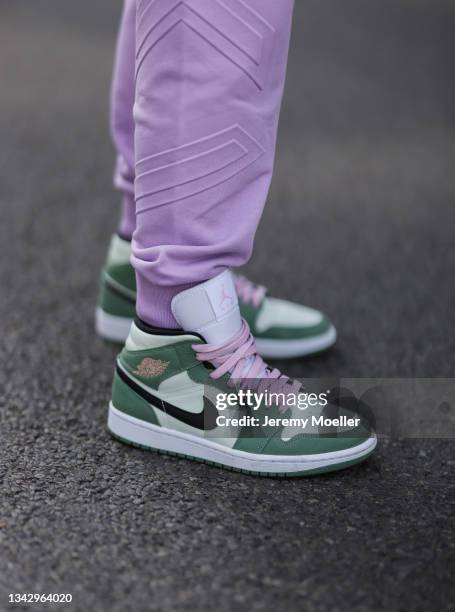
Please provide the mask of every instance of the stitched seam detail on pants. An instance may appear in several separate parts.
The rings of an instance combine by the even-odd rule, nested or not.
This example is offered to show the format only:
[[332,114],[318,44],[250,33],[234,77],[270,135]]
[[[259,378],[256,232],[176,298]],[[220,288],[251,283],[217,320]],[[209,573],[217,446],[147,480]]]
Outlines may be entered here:
[[[138,42],[136,58],[136,78],[150,52],[172,31],[180,24],[187,27],[248,76],[261,91],[263,88],[272,53],[275,30],[268,22],[242,0],[209,0],[201,9],[201,3],[194,0],[155,0],[145,8],[138,22]],[[155,11],[152,23],[146,17],[152,7]]]
[[[138,212],[164,205],[204,192],[231,179],[256,161],[264,154],[264,149],[246,129],[237,124],[224,130],[166,151],[161,152],[143,159],[136,164],[136,201],[139,205]],[[147,197],[146,207],[141,208],[139,202]]]

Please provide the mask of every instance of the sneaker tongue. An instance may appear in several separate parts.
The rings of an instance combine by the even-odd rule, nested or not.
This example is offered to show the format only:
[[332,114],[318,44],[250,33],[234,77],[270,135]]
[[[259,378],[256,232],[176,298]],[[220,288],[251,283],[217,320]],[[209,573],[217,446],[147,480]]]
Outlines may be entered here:
[[241,329],[241,318],[238,303],[238,299],[231,272],[227,270],[214,278],[180,293],[173,298],[171,305],[172,312],[176,320],[183,329],[188,332],[195,332],[203,336],[206,342],[210,344],[223,345],[233,338]]

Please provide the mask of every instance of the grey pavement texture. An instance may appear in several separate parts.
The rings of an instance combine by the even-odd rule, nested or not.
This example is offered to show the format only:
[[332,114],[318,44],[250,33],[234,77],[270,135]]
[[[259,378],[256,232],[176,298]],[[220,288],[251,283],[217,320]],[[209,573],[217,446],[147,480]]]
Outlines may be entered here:
[[[0,307],[1,318],[0,367],[0,610],[8,609],[7,596],[10,592],[73,593],[73,604],[65,609],[86,611],[205,610],[455,610],[454,463],[453,440],[383,440],[376,453],[365,465],[329,476],[289,481],[259,479],[128,448],[109,437],[104,426],[116,348],[94,337],[92,317],[100,265],[116,221],[118,197],[111,189],[113,152],[108,135],[107,98],[120,1],[5,0],[0,3],[0,179],[1,214]],[[298,0],[274,181],[248,272],[280,296],[296,298],[328,311],[340,331],[339,345],[325,356],[278,365],[294,376],[405,377],[454,377],[455,233],[455,88],[453,76],[455,4],[450,0]]]

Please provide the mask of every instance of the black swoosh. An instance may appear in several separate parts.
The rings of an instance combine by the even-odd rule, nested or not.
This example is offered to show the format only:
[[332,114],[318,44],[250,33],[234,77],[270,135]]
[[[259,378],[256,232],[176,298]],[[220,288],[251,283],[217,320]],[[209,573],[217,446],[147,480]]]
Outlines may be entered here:
[[155,396],[151,393],[147,391],[128,376],[117,363],[116,371],[121,380],[127,384],[131,389],[156,408],[178,420],[190,426],[200,430],[207,431],[214,430],[217,426],[216,420],[219,414],[214,404],[204,396],[203,399],[203,410],[198,413],[194,413],[186,411]]

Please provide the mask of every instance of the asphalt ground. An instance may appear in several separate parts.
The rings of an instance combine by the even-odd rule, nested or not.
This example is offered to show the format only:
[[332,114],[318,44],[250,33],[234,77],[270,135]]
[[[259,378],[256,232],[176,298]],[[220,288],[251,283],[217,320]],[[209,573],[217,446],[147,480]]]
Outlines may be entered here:
[[[342,473],[291,481],[259,479],[124,447],[106,433],[105,418],[116,348],[97,339],[92,331],[98,272],[117,216],[118,197],[111,189],[113,153],[108,134],[107,100],[119,1],[4,0],[0,5],[0,288],[0,415],[0,610],[8,609],[8,593],[73,593],[73,603],[59,608],[86,611],[207,610],[454,610],[454,445],[452,440],[384,439],[368,463]],[[339,329],[339,345],[324,356],[277,365],[295,377],[454,377],[455,231],[455,88],[453,76],[455,4],[446,0],[298,0],[273,187],[247,272],[278,295],[300,300],[328,311]]]

